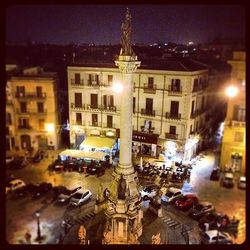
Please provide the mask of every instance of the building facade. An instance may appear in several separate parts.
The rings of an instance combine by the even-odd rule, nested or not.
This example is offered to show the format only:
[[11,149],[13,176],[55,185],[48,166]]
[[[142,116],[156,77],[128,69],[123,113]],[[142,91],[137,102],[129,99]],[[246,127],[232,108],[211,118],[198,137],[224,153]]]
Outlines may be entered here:
[[6,151],[13,152],[23,150],[27,150],[31,148],[35,150],[40,149],[57,149],[59,145],[59,138],[57,129],[59,122],[59,118],[57,102],[57,90],[56,88],[58,79],[56,73],[52,72],[43,72],[42,68],[38,67],[33,67],[24,69],[20,72],[16,72],[8,76],[6,87]]
[[[209,126],[207,121],[206,115],[212,106],[211,103],[213,93],[209,91],[208,69],[204,66],[196,62],[186,61],[174,61],[162,63],[162,61],[149,63],[142,61],[141,67],[134,73],[133,80],[133,151],[145,155],[158,156],[160,152],[165,151],[166,156],[170,157],[180,153],[185,160],[190,159],[202,142],[202,133]],[[119,138],[119,130],[120,100],[119,95],[112,90],[113,83],[121,81],[119,73],[112,62],[103,64],[79,62],[68,67],[69,118],[70,124],[70,140],[72,147],[77,147],[86,136],[97,133],[101,135],[111,131]]]
[[241,51],[235,51],[233,54],[233,59],[227,62],[232,66],[231,78],[231,82],[238,87],[239,91],[237,95],[233,98],[228,98],[228,102],[227,113],[225,121],[224,129],[224,133],[222,145],[220,165],[223,170],[226,166],[233,169],[234,171],[238,171],[245,174],[245,150],[246,146],[245,117],[246,104],[245,100],[246,96],[245,87],[245,52]]

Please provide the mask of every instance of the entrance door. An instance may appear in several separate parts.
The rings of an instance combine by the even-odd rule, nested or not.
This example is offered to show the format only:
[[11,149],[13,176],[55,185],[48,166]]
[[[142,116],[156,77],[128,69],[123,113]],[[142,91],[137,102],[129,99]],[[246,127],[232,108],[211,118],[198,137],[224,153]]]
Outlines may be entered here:
[[38,146],[41,150],[42,149],[46,150],[48,146],[48,140],[46,136],[40,136],[38,140]]

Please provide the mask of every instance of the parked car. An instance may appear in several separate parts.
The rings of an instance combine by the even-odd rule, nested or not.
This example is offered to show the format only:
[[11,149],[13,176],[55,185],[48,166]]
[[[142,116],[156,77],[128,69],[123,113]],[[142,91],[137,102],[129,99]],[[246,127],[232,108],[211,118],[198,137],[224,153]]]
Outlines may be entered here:
[[21,156],[17,157],[15,157],[13,161],[12,161],[6,166],[10,169],[20,169],[28,165],[28,162],[25,157]]
[[151,185],[153,186],[148,186],[144,188],[144,189],[140,191],[142,199],[145,200],[151,199],[154,198],[159,190],[159,187],[155,185]]
[[16,189],[15,192],[14,191],[16,197],[24,197],[35,192],[38,187],[38,185],[36,184],[30,183],[26,185],[21,187],[21,188]]
[[56,186],[52,187],[52,189],[50,193],[53,200],[56,200],[60,194],[64,192],[64,191],[68,189],[64,186],[62,185],[58,185],[60,186]]
[[201,202],[197,204],[196,203],[195,207],[190,210],[189,215],[191,217],[194,219],[198,220],[203,216],[208,213],[211,212],[215,211],[215,209],[213,205],[209,202]]
[[38,150],[34,156],[33,158],[33,162],[36,163],[40,162],[44,157],[45,156],[45,152],[42,150]]
[[175,201],[175,207],[181,210],[185,210],[185,211],[195,206],[198,202],[198,197],[194,194],[188,194],[184,195],[184,196],[180,198]]
[[214,168],[216,169],[213,169],[210,176],[210,180],[219,180],[220,178],[220,170],[218,168]]
[[90,190],[86,190],[83,192],[78,192],[73,195],[70,200],[70,205],[73,206],[77,206],[82,204],[82,203],[87,201],[91,199],[92,198],[92,194]]
[[227,173],[229,172],[225,173],[222,179],[222,185],[225,187],[229,188],[233,188],[235,183],[234,181],[234,177],[233,173]]
[[245,176],[241,176],[239,179],[238,184],[239,185],[237,185],[239,189],[246,189],[246,177]]
[[68,202],[73,195],[79,190],[83,187],[79,186],[78,187],[71,189],[66,189],[61,192],[58,197],[57,200],[58,203],[64,203]]
[[7,165],[13,161],[14,159],[14,157],[12,156],[6,156],[6,165]]
[[36,187],[32,193],[32,197],[33,199],[38,198],[39,198],[47,193],[52,189],[52,185],[51,183],[43,182],[39,184],[38,183],[37,189]]
[[218,214],[214,212],[212,212],[205,215],[200,219],[198,224],[200,229],[204,231],[211,230],[219,228],[218,227],[217,223],[220,223],[220,228],[221,230],[226,228],[230,223],[229,217],[227,215],[223,214]]
[[6,194],[11,191],[15,191],[15,190],[20,188],[26,185],[24,181],[19,179],[15,179],[15,180],[10,181],[6,187]]
[[182,194],[180,189],[172,187],[170,187],[168,191],[167,191],[165,195],[162,195],[161,199],[163,203],[170,203],[168,204],[174,203],[176,199],[184,195]]
[[48,168],[49,171],[63,171],[64,169],[64,165],[63,161],[62,161],[58,159],[57,159],[49,165]]
[[233,244],[233,242],[231,236],[227,233],[216,230],[210,230],[203,232],[201,236],[201,243],[204,244]]

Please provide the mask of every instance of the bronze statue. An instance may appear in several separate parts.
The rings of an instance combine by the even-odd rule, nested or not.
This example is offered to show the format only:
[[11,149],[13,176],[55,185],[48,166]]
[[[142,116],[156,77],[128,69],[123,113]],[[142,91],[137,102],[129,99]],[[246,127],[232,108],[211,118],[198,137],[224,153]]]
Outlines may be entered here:
[[127,12],[125,17],[125,21],[122,23],[121,28],[121,43],[122,47],[120,55],[129,56],[134,56],[135,54],[131,46],[131,15],[128,8],[127,7]]
[[121,179],[119,180],[118,189],[118,199],[120,199],[125,200],[126,198],[126,182],[124,178],[123,179],[123,175],[121,175]]

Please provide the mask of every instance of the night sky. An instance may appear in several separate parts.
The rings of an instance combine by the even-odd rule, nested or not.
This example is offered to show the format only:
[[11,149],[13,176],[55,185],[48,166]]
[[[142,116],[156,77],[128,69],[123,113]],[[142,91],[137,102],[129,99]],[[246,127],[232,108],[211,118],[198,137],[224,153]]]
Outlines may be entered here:
[[[13,5],[6,8],[6,42],[14,44],[22,44],[30,40],[37,42],[50,43],[56,44],[81,43],[110,44],[118,44],[120,37],[120,27],[125,15],[127,5],[32,5]],[[132,15],[132,26],[133,30],[132,39],[132,43],[140,43],[169,42],[186,43],[190,41],[197,43],[211,41],[215,36],[245,38],[245,10],[243,6],[237,5],[128,5]]]

